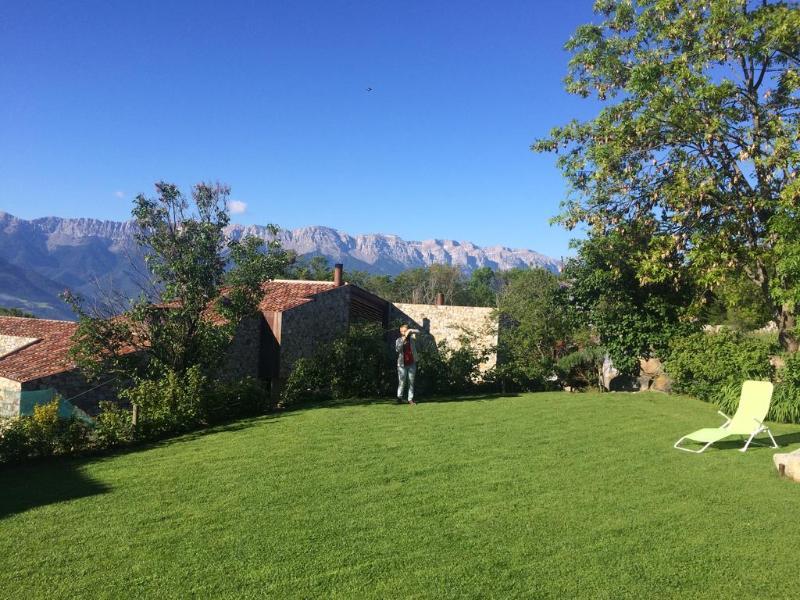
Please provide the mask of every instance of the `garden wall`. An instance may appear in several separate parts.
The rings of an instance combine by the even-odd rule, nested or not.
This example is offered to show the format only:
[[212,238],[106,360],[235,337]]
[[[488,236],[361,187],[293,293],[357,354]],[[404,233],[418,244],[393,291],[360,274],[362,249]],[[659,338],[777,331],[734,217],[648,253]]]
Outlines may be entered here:
[[108,376],[101,376],[98,381],[88,382],[78,369],[74,369],[28,382],[22,383],[22,391],[53,389],[64,399],[91,415],[99,413],[99,401],[118,401],[113,383]]
[[0,377],[0,417],[10,417],[19,415],[19,407],[21,383]]
[[498,342],[499,321],[494,308],[439,305],[397,303],[392,305],[390,312],[390,323],[395,324],[399,321],[409,321],[413,327],[426,330],[437,342],[443,341],[451,348],[461,347],[460,339],[464,336],[468,337],[474,347],[480,350],[491,350],[488,361],[481,366],[481,370],[485,371],[495,366],[497,359],[495,349]]

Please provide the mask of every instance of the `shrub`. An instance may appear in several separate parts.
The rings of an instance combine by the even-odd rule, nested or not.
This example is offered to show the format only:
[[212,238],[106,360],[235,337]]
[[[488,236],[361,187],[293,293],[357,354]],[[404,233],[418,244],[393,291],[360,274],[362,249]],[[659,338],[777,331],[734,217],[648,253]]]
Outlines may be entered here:
[[602,368],[607,352],[603,346],[595,345],[589,345],[583,348],[578,349],[562,357],[556,364],[556,372],[564,385],[576,388],[596,387],[602,389]]
[[95,447],[102,449],[108,449],[133,443],[135,436],[132,421],[132,415],[130,410],[124,408],[113,402],[104,401],[99,404],[100,411],[95,420],[94,436],[93,436]]
[[380,397],[386,393],[390,370],[387,344],[381,327],[375,324],[358,324],[350,327],[347,333],[333,342],[327,351],[330,368],[330,384],[332,397],[336,399]]
[[90,447],[91,427],[84,422],[73,417],[65,419],[58,416],[60,399],[56,398],[51,403],[34,406],[34,415],[4,419],[0,425],[0,463],[8,463],[19,462],[30,457],[45,457],[83,452]]
[[207,423],[219,423],[242,417],[252,416],[260,414],[273,407],[268,390],[259,380],[248,377],[237,382],[219,381],[214,383],[211,390],[200,398],[201,411]]
[[450,394],[461,394],[474,392],[483,387],[487,387],[489,383],[481,377],[480,365],[487,361],[487,352],[482,352],[473,347],[466,337],[459,341],[459,347],[451,348],[442,340],[438,344],[426,343],[423,339],[418,345],[418,363],[415,390],[419,396],[430,396]]
[[787,355],[784,359],[784,366],[778,371],[777,375],[780,381],[781,382],[795,387],[800,388],[800,352],[795,352]]
[[[381,328],[373,323],[352,326],[350,331],[330,344],[321,347],[313,357],[297,360],[283,387],[281,403],[286,407],[300,402],[328,399],[371,398],[392,395],[397,384],[396,361],[393,346],[386,338]],[[418,396],[427,396],[475,391],[481,384],[479,367],[486,359],[486,353],[477,351],[464,340],[458,349],[450,349],[443,342],[435,345],[429,337],[422,335],[417,342],[418,358],[415,391]]]
[[87,424],[73,417],[65,418],[59,417],[60,398],[55,398],[49,403],[35,406],[33,415],[29,417],[20,417],[28,439],[28,455],[42,457],[75,453],[86,450],[89,446],[90,428]]
[[24,419],[27,418],[15,417],[14,418],[0,419],[0,463],[15,463],[20,461],[27,457],[30,453],[30,446]]
[[160,437],[167,434],[185,432],[197,427],[205,422],[203,407],[203,397],[211,391],[208,380],[198,367],[194,366],[182,373],[168,371],[159,379],[140,380],[133,386],[122,391],[119,395],[132,404],[139,405],[139,422],[137,426],[145,438]]
[[707,401],[719,401],[725,387],[729,385],[740,389],[742,381],[746,379],[770,379],[773,373],[773,369],[770,363],[770,355],[774,349],[768,341],[733,331],[723,330],[717,333],[697,333],[687,336],[674,338],[671,342],[666,363],[666,370],[673,379],[673,386],[676,391],[690,394]]
[[330,378],[328,366],[316,356],[312,358],[301,358],[296,361],[289,376],[285,382],[281,391],[281,404],[286,407],[296,405],[303,401],[312,401],[330,398]]

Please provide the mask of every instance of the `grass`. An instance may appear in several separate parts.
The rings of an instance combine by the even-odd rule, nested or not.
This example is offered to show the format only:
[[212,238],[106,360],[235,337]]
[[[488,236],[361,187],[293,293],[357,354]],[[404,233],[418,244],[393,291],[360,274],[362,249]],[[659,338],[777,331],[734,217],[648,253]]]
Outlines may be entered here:
[[[712,407],[691,399],[653,394],[548,394],[430,403],[412,407],[381,403],[312,409],[244,422],[203,435],[189,436],[151,448],[105,458],[46,463],[0,472],[0,598],[226,598],[297,597],[649,598],[796,597],[800,581],[798,569],[800,486],[777,477],[772,465],[772,450],[757,448],[742,455],[736,442],[697,456],[671,449],[679,435],[719,421]],[[800,426],[774,426],[780,444],[792,448],[800,442]]]

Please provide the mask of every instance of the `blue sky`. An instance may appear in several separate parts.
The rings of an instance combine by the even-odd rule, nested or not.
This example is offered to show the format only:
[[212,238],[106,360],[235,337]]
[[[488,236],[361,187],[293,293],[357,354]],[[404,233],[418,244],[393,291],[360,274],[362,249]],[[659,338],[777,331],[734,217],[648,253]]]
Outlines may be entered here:
[[322,224],[353,233],[393,233],[408,239],[445,238],[534,249],[555,256],[565,255],[571,233],[548,225],[566,191],[552,156],[532,154],[528,145],[555,125],[594,114],[597,105],[565,94],[562,83],[568,57],[562,46],[577,25],[593,20],[590,0],[420,2],[348,1],[179,2],[139,0],[135,2],[16,2],[3,4],[0,31],[0,209],[28,219],[47,215],[128,219],[131,197],[140,192],[152,193],[152,183],[163,178],[187,188],[199,180],[227,182],[234,198],[247,207],[234,221],[295,227]]

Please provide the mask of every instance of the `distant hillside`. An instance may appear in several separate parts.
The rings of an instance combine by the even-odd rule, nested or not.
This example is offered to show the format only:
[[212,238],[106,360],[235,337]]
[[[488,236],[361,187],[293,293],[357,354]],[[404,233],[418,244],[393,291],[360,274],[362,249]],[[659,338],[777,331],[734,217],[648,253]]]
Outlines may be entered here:
[[[105,287],[110,286],[123,294],[135,294],[138,288],[134,282],[143,265],[134,240],[131,223],[85,219],[42,218],[28,221],[0,211],[0,305],[22,308],[43,317],[72,318],[71,312],[57,295],[66,288],[90,298],[95,296],[98,282]],[[456,265],[468,273],[477,268],[486,266],[499,270],[521,267],[538,266],[554,271],[560,270],[560,261],[530,250],[512,249],[500,246],[480,247],[472,243],[449,240],[406,241],[394,235],[373,234],[352,236],[328,227],[315,226],[280,232],[279,237],[285,248],[293,250],[302,256],[321,255],[345,265],[345,269],[354,269],[383,274],[396,274],[409,268],[440,264]],[[266,240],[270,237],[267,227],[231,225],[227,233],[235,239],[251,234]]]

